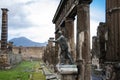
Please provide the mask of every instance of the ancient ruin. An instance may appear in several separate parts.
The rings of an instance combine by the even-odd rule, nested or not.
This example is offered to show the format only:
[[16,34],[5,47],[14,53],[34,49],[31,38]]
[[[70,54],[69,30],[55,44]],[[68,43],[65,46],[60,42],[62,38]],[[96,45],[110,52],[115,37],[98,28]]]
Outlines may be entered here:
[[97,43],[92,44],[95,46],[95,45],[99,46],[97,48],[93,47],[92,50],[92,54],[96,53],[97,54],[99,59],[100,67],[105,74],[102,76],[105,76],[104,80],[119,80],[120,78],[120,50],[119,52],[120,45],[119,41],[120,35],[120,24],[119,26],[120,22],[120,1],[118,0],[106,0],[106,22],[104,23],[100,23],[98,27],[96,39],[97,39]]
[[[1,40],[0,45],[1,43],[0,56],[0,69],[5,69],[10,68],[23,60],[34,60],[38,60],[43,59],[43,61],[47,64],[39,64],[43,66],[41,68],[40,66],[41,70],[45,65],[56,73],[57,73],[57,76],[60,76],[61,80],[90,80],[94,73],[92,71],[93,67],[95,67],[93,71],[100,72],[100,73],[99,77],[104,80],[119,80],[120,78],[120,0],[106,0],[106,18],[105,22],[100,22],[97,29],[97,35],[92,37],[92,48],[90,51],[90,5],[92,1],[93,0],[61,0],[59,5],[56,11],[52,21],[55,26],[55,39],[52,37],[49,38],[48,43],[46,47],[17,47],[13,45],[13,42],[9,42],[7,41],[8,35],[8,9],[6,8],[2,8],[2,21],[1,36]],[[63,62],[60,54],[62,53],[61,46],[62,47],[61,45],[56,43],[54,44],[53,42],[57,41],[59,37],[57,34],[61,31],[66,41],[64,42],[66,43],[68,48],[68,52],[70,52],[70,56],[74,57],[73,58],[74,63],[70,62],[68,58],[68,61],[67,58],[62,58],[65,59]],[[77,23],[76,30],[76,43],[75,45],[74,32],[75,26]],[[47,74],[47,70],[45,75],[49,77],[47,79],[51,79],[50,77],[54,77],[53,75]],[[75,19],[77,21],[75,25],[74,23]],[[66,52],[62,52],[67,54],[67,51]]]
[[[54,17],[53,20],[54,25],[55,23],[55,34],[58,33],[59,30],[63,32],[63,34],[67,39],[68,43],[70,46],[70,53],[71,51],[73,58],[74,56],[74,60],[76,60],[78,69],[78,73],[77,78],[79,79],[90,80],[91,73],[90,68],[91,63],[90,54],[90,21],[89,6],[92,1],[93,0],[72,0],[64,1],[66,0],[61,0]],[[77,32],[76,36],[77,34],[76,49],[76,54],[75,51],[74,34],[74,20],[76,15],[77,17]],[[58,46],[56,45],[55,51],[57,56],[57,53],[58,55],[59,50]],[[55,38],[56,40],[58,36],[56,34]],[[65,80],[64,78],[63,80]],[[85,73],[87,74],[84,74]]]
[[48,43],[46,47],[45,49],[44,47],[44,50],[43,59],[46,64],[49,63],[50,65],[54,65],[55,66],[54,64],[56,63],[55,58],[56,58],[55,55],[55,48],[54,44],[49,40],[54,40],[53,36],[52,38],[51,36],[48,41]]
[[12,42],[7,43],[9,42],[7,42],[8,38],[7,40],[8,36],[8,13],[7,15],[8,9],[7,8],[3,8],[1,9],[2,11],[2,22],[1,37],[1,41],[0,45],[1,43],[0,57],[0,69],[10,69],[12,66],[13,65],[17,63],[20,63],[22,60],[21,54],[13,54],[12,48],[13,46]]
[[7,40],[8,36],[7,38],[8,34],[8,16],[7,15],[8,9],[4,8],[0,9],[2,10],[2,25],[1,38],[1,50],[3,54],[6,54],[7,52]]

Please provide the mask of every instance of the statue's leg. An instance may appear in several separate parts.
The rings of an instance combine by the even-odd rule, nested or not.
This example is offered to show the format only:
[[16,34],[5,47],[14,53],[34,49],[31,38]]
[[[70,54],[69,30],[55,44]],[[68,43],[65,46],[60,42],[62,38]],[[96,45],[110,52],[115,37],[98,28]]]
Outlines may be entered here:
[[61,59],[60,57],[61,64],[65,64],[65,52],[63,50],[61,53]]
[[67,56],[70,62],[70,64],[74,64],[74,62],[72,57],[70,53],[70,52],[67,51]]

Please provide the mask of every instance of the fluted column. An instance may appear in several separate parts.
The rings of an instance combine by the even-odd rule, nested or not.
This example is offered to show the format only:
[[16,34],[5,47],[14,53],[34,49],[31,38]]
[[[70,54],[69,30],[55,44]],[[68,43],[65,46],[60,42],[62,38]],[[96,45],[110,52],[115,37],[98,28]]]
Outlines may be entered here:
[[108,50],[106,55],[106,59],[109,61],[120,61],[120,0],[106,0],[106,12],[107,10],[106,15],[106,21],[108,28]]
[[0,9],[2,10],[2,27],[1,31],[2,29],[1,34],[1,51],[5,52],[6,54],[7,48],[7,42],[8,28],[8,14],[7,16],[8,9],[4,8]]

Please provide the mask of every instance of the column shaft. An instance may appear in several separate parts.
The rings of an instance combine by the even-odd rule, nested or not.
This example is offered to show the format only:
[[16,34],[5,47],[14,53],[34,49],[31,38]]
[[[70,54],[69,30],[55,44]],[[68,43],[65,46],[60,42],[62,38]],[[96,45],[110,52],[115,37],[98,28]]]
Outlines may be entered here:
[[2,51],[6,53],[7,49],[7,37],[8,29],[7,25],[8,23],[7,19],[8,19],[7,13],[8,9],[4,8],[0,9],[2,10],[2,25],[1,38],[1,51]]
[[65,28],[66,36],[68,40],[68,43],[70,47],[70,51],[73,58],[75,59],[76,55],[75,57],[75,48],[74,35],[74,19],[72,18],[67,18],[65,21]]
[[[77,67],[79,68],[81,67],[80,71],[79,72],[81,76],[79,80],[91,80],[91,70],[90,63],[91,65],[90,52],[90,21],[89,8],[89,4],[85,3],[87,4],[83,3],[85,4],[81,4],[77,6],[77,39],[76,43],[77,42],[76,46],[77,50],[77,57],[78,65],[81,65]],[[80,61],[78,60],[82,60],[82,62]]]

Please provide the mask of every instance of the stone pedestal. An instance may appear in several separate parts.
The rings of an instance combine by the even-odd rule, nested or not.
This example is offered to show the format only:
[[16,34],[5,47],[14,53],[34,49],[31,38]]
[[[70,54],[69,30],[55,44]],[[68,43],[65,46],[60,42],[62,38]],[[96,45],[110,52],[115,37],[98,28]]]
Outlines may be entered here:
[[57,68],[59,73],[61,77],[61,80],[76,80],[78,69],[77,71],[77,66],[75,65],[57,65]]

